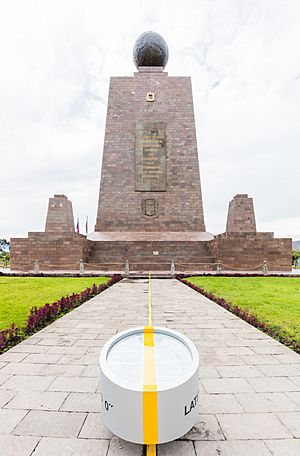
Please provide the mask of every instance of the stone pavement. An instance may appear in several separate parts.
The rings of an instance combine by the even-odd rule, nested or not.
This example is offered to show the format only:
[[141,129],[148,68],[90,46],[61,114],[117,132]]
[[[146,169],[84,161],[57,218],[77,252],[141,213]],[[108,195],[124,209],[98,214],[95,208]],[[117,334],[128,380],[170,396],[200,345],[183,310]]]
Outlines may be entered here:
[[[200,356],[200,413],[197,425],[179,441],[159,446],[158,456],[174,455],[179,456],[300,456],[300,356],[176,280],[152,280],[154,324],[167,326],[180,331],[192,339],[198,348]],[[127,443],[115,437],[101,424],[98,359],[101,348],[106,340],[118,331],[134,326],[147,324],[147,281],[125,279],[65,316],[4,354],[0,358],[0,455],[11,456],[142,456],[142,446]]]

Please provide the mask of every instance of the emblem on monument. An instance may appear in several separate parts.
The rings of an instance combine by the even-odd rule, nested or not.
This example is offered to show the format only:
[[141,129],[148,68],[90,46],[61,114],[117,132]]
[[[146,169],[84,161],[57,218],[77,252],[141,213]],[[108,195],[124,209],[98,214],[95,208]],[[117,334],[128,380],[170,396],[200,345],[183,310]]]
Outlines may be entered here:
[[158,202],[154,199],[146,199],[142,201],[142,212],[144,216],[149,217],[157,216],[158,214]]

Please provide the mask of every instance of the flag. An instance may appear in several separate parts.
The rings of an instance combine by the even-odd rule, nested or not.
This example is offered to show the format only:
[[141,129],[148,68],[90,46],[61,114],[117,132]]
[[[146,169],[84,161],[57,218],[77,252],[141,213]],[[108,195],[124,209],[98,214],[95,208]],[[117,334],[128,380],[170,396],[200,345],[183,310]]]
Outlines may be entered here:
[[77,219],[76,232],[77,233],[79,234],[79,216]]
[[86,218],[86,234],[88,234],[88,215]]

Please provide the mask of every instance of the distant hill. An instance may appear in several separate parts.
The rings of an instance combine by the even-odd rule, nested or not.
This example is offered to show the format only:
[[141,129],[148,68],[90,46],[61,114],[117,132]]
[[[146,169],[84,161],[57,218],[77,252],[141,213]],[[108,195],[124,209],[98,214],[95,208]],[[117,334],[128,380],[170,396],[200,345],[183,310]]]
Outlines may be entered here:
[[294,241],[293,240],[292,245],[293,250],[297,250],[300,251],[300,240],[296,240],[298,241]]

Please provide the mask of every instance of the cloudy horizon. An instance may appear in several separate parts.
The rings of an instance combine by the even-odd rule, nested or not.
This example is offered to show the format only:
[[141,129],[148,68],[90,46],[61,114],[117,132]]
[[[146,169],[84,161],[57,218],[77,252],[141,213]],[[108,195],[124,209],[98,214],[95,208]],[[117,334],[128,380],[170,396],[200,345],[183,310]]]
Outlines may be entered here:
[[300,28],[300,2],[296,0],[180,0],[140,0],[99,2],[95,0],[13,0],[9,2],[1,0],[0,43],[1,54],[0,95],[1,205],[0,238],[27,236],[27,231],[43,231],[49,198],[56,194],[65,194],[73,203],[74,219],[80,218],[81,232],[85,233],[85,219],[89,216],[89,231],[93,231],[98,200],[102,152],[109,81],[110,76],[131,76],[135,70],[132,58],[132,48],[137,37],[146,30],[155,30],[164,37],[169,47],[169,60],[166,70],[170,75],[192,76],[194,104],[205,220],[207,231],[217,234],[225,231],[228,203],[236,193],[247,193],[254,201],[258,231],[274,231],[276,236],[300,239],[300,215],[298,199],[300,192],[299,166],[300,158]]

